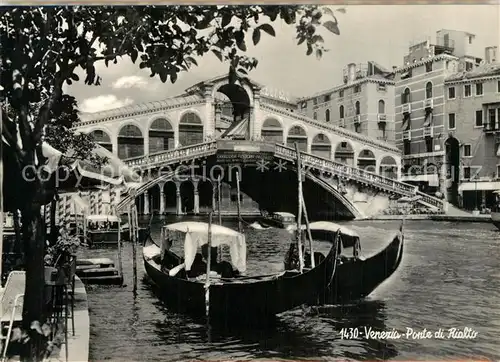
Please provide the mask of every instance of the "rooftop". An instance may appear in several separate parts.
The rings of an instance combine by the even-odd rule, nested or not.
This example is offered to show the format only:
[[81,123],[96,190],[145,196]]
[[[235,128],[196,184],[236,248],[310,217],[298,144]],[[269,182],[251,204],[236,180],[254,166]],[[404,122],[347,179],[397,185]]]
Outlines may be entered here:
[[453,74],[446,78],[445,81],[457,81],[462,80],[479,78],[493,76],[500,76],[500,63],[488,63],[490,64],[485,64],[476,68],[468,72],[464,71]]

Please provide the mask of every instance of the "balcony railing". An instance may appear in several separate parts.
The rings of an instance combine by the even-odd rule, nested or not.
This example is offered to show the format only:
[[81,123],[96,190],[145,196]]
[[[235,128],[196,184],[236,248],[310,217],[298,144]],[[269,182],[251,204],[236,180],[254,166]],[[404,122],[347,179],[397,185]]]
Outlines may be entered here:
[[360,115],[356,115],[354,118],[354,123],[356,124],[360,124],[361,120]]
[[402,137],[404,141],[405,140],[411,141],[411,130],[406,130],[408,131],[403,131]]
[[426,98],[423,102],[424,109],[433,109],[433,99],[431,98],[427,99]]
[[411,112],[411,103],[404,103],[402,106],[402,112],[406,114],[412,113]]
[[378,136],[377,139],[381,141],[387,142],[388,141],[388,137],[386,136]]
[[385,114],[380,114],[379,112],[378,117],[378,121],[379,123],[384,122],[386,122],[387,118],[387,115]]
[[339,126],[341,127],[345,127],[346,126],[345,123],[345,118],[341,118],[339,122]]
[[486,123],[485,123],[483,128],[484,132],[492,133],[493,132],[500,132],[500,127],[498,122],[488,122]]
[[426,137],[433,137],[433,127],[424,127],[423,130],[423,136]]

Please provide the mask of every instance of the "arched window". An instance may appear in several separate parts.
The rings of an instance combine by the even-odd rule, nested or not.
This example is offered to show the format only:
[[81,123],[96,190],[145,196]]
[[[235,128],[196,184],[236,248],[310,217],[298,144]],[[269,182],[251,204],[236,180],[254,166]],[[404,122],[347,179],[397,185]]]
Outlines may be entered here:
[[190,112],[183,115],[179,123],[179,140],[180,146],[186,146],[201,143],[203,142],[203,124],[199,116],[196,113]]
[[95,142],[101,146],[112,152],[112,144],[110,136],[105,132],[101,130],[95,130],[90,133],[90,137],[92,137]]
[[342,104],[339,108],[339,118],[342,119],[344,118],[344,107]]
[[360,102],[358,101],[356,101],[355,106],[356,115],[359,115],[360,113]]
[[153,121],[150,127],[149,132],[149,153],[155,153],[174,148],[175,147],[174,138],[174,131],[172,126],[168,120],[163,118],[160,118]]
[[385,114],[385,104],[384,100],[379,100],[378,105],[378,113],[381,114]]
[[328,108],[325,112],[325,120],[326,122],[330,122],[330,111]]
[[405,88],[404,92],[402,94],[402,104],[410,103],[411,99],[410,89],[409,88]]
[[281,123],[277,120],[273,118],[269,118],[264,121],[261,131],[261,135],[264,140],[268,142],[277,143],[283,143],[283,129]]
[[426,85],[426,99],[429,99],[433,97],[433,93],[432,84],[433,83],[429,82]]
[[129,124],[122,127],[119,132],[118,139],[118,155],[120,159],[124,159],[141,156],[144,154],[144,139],[141,130],[137,126]]

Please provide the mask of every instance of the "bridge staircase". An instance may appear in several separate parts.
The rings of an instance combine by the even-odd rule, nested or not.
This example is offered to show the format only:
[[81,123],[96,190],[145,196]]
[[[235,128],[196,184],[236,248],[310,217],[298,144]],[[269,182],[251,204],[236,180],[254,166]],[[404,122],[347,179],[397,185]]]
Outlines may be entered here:
[[[418,187],[408,184],[332,160],[304,152],[300,152],[302,164],[307,170],[332,174],[393,195],[410,197],[419,196],[418,204],[434,209],[445,209],[445,201],[418,191]],[[139,168],[142,172],[154,169],[168,168],[170,166],[214,155],[217,153],[218,143],[225,140],[218,140],[184,147],[139,157],[132,158],[124,161],[128,166],[135,169]],[[291,163],[296,162],[296,152],[293,148],[277,143],[274,147],[274,156]],[[137,189],[136,194],[140,194],[161,181],[170,179],[175,175],[174,171],[160,172],[158,177],[147,180]],[[120,201],[116,210],[121,211],[131,200],[130,195]],[[256,144],[260,142],[252,142]]]

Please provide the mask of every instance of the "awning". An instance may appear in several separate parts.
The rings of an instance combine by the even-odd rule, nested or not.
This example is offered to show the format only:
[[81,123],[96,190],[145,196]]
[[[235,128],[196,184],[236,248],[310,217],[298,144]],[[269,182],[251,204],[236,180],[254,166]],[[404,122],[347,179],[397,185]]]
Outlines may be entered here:
[[242,120],[238,122],[233,122],[229,128],[221,135],[221,138],[229,138],[238,137],[246,138],[248,131],[248,127],[249,121],[248,117],[247,117]]
[[418,175],[402,176],[402,177],[401,181],[406,182],[428,182],[430,187],[431,186],[438,186],[439,184],[439,178],[437,174],[421,174],[423,175]]
[[426,111],[425,121],[423,125],[423,127],[427,127],[431,126],[433,119],[433,115],[432,111],[428,111],[427,113]]
[[458,192],[467,191],[492,191],[499,190],[500,188],[500,181],[484,181],[472,182],[468,181],[470,182],[462,182],[459,186],[458,190],[460,191]]

